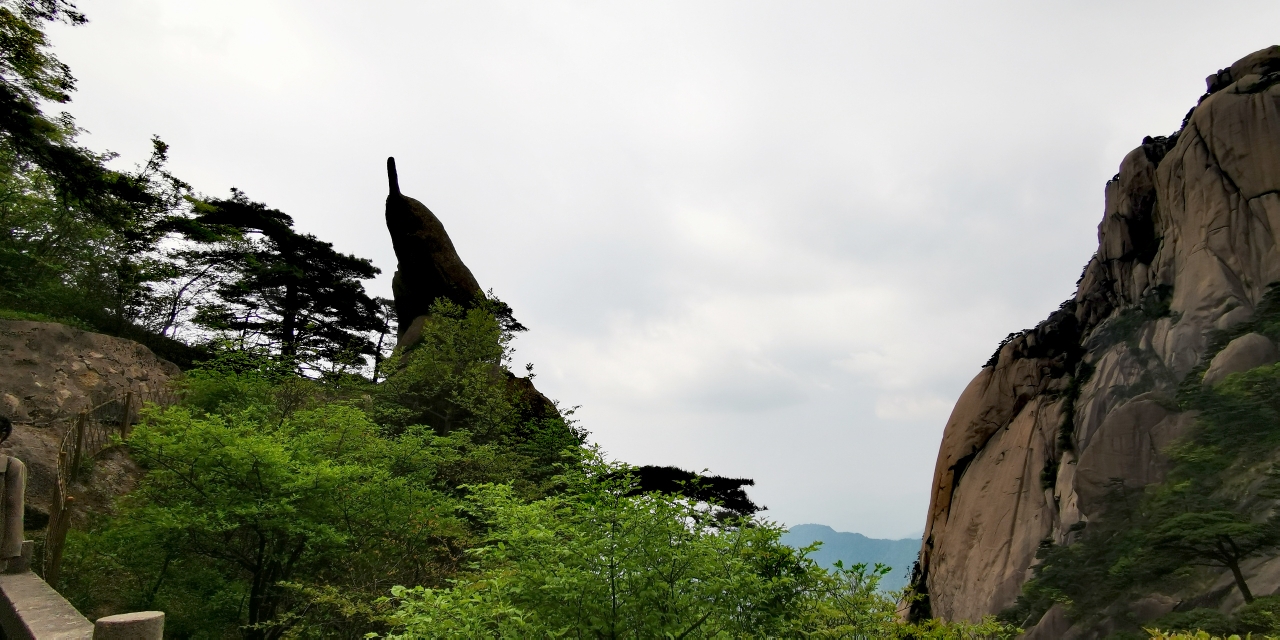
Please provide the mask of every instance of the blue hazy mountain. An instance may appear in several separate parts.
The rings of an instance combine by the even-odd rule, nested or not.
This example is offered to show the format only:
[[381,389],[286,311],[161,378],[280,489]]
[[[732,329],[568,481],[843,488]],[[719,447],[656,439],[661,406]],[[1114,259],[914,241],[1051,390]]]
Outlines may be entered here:
[[881,587],[886,590],[896,590],[906,585],[911,567],[915,561],[921,545],[920,537],[895,540],[869,538],[859,533],[839,532],[828,526],[816,524],[805,524],[792,527],[780,538],[783,543],[796,548],[801,548],[819,540],[824,544],[808,556],[819,564],[829,568],[838,560],[843,561],[845,568],[861,562],[870,566],[880,562],[893,568],[881,581]]

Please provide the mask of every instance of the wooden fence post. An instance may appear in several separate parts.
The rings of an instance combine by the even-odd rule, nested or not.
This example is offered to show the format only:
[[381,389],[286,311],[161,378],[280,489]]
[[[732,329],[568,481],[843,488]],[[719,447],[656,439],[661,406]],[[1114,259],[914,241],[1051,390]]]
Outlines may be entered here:
[[82,455],[85,433],[88,423],[89,415],[89,411],[83,411],[80,415],[79,419],[76,424],[75,436],[71,459],[71,466],[68,474],[68,481],[77,476],[79,471]]
[[126,395],[120,423],[120,436],[122,440],[128,437],[131,426],[131,422],[134,400],[134,391],[129,391]]
[[72,499],[68,492],[74,472],[80,457],[79,447],[82,442],[84,429],[88,419],[88,411],[81,413],[74,427],[74,433],[69,432],[64,436],[59,452],[55,483],[55,494],[50,510],[50,517],[46,532],[43,564],[45,581],[51,585],[56,585],[60,571],[60,566],[65,539],[70,527],[70,503]]

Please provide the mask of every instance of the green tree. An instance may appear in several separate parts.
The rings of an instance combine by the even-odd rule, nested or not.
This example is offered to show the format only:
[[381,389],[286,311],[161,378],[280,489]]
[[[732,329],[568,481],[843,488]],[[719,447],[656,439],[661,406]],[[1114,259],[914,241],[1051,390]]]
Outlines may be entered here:
[[[277,638],[299,624],[332,629],[345,618],[328,589],[338,589],[344,604],[369,612],[371,603],[397,583],[437,584],[455,571],[459,552],[469,534],[452,498],[436,489],[438,468],[465,446],[463,440],[437,437],[428,430],[413,429],[387,439],[359,408],[341,401],[297,402],[288,385],[313,385],[269,370],[247,373],[193,372],[187,404],[154,413],[132,433],[128,448],[147,472],[138,488],[123,501],[119,513],[67,554],[92,567],[114,558],[116,566],[98,582],[84,571],[68,571],[67,591],[87,608],[165,605],[207,620],[178,619],[175,624],[239,629],[249,638]],[[226,593],[243,595],[236,607],[201,607],[201,601],[226,602]],[[189,584],[193,574],[206,576],[201,584]],[[371,620],[354,621],[366,631]]]
[[53,55],[43,29],[48,22],[85,23],[84,16],[65,0],[0,0],[0,223],[0,306],[74,319],[99,330],[126,335],[136,333],[134,323],[146,324],[153,286],[165,278],[167,261],[159,241],[185,224],[187,185],[166,171],[167,145],[154,138],[151,158],[134,172],[121,172],[107,167],[114,154],[97,154],[76,144],[79,131],[69,114],[48,115],[43,108],[68,102],[76,84],[68,68]]
[[1211,511],[1181,513],[1159,523],[1150,534],[1151,543],[1156,553],[1172,553],[1183,559],[1186,563],[1227,568],[1231,571],[1237,586],[1246,603],[1252,603],[1254,599],[1241,570],[1240,563],[1246,559],[1262,553],[1280,544],[1280,532],[1275,521],[1251,522],[1248,517],[1232,511],[1217,510]]
[[209,227],[234,230],[246,238],[242,242],[223,243],[207,253],[205,260],[227,276],[218,288],[219,303],[202,309],[201,322],[234,337],[242,345],[267,347],[287,359],[312,367],[321,361],[351,366],[367,355],[377,356],[369,336],[387,331],[377,302],[366,294],[362,282],[380,272],[369,260],[335,251],[331,245],[309,234],[296,233],[290,216],[249,200],[243,193],[233,189],[231,199],[200,202],[198,223]]
[[588,450],[581,465],[566,469],[559,492],[537,500],[523,500],[507,485],[472,486],[468,509],[487,525],[486,543],[470,552],[474,565],[448,588],[398,588],[393,592],[399,604],[391,638],[494,638],[555,637],[592,638],[762,638],[766,637],[959,639],[966,638],[1012,638],[1020,631],[989,619],[977,624],[930,622],[914,625],[902,623],[896,613],[896,594],[882,594],[877,584],[888,568],[859,565],[828,574],[801,551],[781,544],[781,526],[748,518],[727,522],[715,517],[714,506],[663,493],[634,494],[635,480],[627,466],[606,461],[597,450]]
[[489,525],[489,544],[473,552],[476,572],[448,590],[417,589],[397,591],[404,600],[400,617],[402,637],[516,636],[621,637],[742,637],[783,633],[791,613],[814,577],[811,564],[779,541],[781,528],[768,525],[718,527],[709,507],[663,494],[628,496],[633,483],[593,452],[582,467],[571,469],[562,478],[564,490],[532,503],[521,499],[508,485],[485,485],[472,488],[473,510]]
[[534,389],[529,378],[518,378],[509,370],[514,329],[501,312],[510,308],[493,297],[479,300],[469,309],[442,298],[437,300],[416,330],[417,341],[381,364],[388,378],[374,390],[374,415],[378,422],[393,431],[413,425],[427,425],[440,435],[463,432],[476,442],[494,447],[491,470],[458,478],[460,483],[513,482],[530,497],[542,492],[541,484],[555,474],[565,451],[578,448],[587,436],[572,423],[570,410],[562,413],[557,405]]

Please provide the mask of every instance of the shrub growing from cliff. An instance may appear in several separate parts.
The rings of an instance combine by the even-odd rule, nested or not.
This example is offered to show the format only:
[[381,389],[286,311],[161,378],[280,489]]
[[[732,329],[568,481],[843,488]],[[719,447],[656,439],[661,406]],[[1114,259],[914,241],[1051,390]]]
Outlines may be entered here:
[[1113,603],[1154,589],[1177,590],[1196,578],[1195,566],[1215,566],[1230,569],[1245,600],[1252,599],[1238,565],[1243,559],[1275,547],[1280,538],[1280,522],[1267,514],[1280,496],[1280,469],[1264,464],[1280,447],[1280,365],[1271,365],[1232,375],[1212,388],[1186,387],[1181,397],[1185,408],[1200,411],[1192,433],[1168,451],[1173,464],[1165,482],[1138,492],[1117,485],[1110,494],[1103,519],[1089,524],[1077,542],[1068,546],[1048,545],[1041,550],[1034,578],[1025,584],[1017,605],[1002,615],[1003,619],[1029,625],[1054,603],[1066,604],[1070,615],[1077,620],[1097,614]]
[[[389,358],[382,366],[388,378],[373,391],[373,416],[392,433],[416,425],[426,425],[441,435],[464,431],[476,442],[493,448],[496,453],[491,464],[506,467],[505,476],[523,487],[546,480],[554,473],[564,451],[581,446],[587,434],[576,427],[571,418],[572,410],[562,412],[557,405],[534,390],[528,378],[517,378],[510,371],[514,327],[502,319],[506,305],[493,298],[481,299],[475,307],[466,308],[440,297],[420,326],[419,337],[414,346]],[[485,482],[480,477],[459,478],[459,484]]]

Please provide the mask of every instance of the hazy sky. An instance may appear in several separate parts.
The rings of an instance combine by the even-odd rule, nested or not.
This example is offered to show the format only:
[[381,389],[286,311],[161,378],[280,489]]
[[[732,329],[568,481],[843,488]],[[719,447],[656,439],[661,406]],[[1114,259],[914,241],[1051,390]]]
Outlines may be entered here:
[[570,406],[610,455],[635,464],[671,464],[757,480],[752,495],[783,523],[817,522],[878,537],[904,536],[922,530],[937,445],[952,403],[1006,333],[1033,325],[1066,298],[1095,246],[1104,184],[1144,135],[1170,134],[1204,89],[1204,76],[1280,39],[1280,2],[1026,2],[396,2],[83,0],[90,25],[53,30],[58,53],[80,81],[70,110],[90,133],[84,143],[121,153],[122,168],[142,160],[155,133],[172,145],[172,169],[205,194],[223,196],[231,186],[292,215],[300,228],[375,262],[384,273],[370,288],[387,296],[395,260],[382,218],[386,156],[396,156],[403,190],[435,211],[478,280],[508,302],[531,331],[518,339],[517,368],[533,361],[540,390]]

